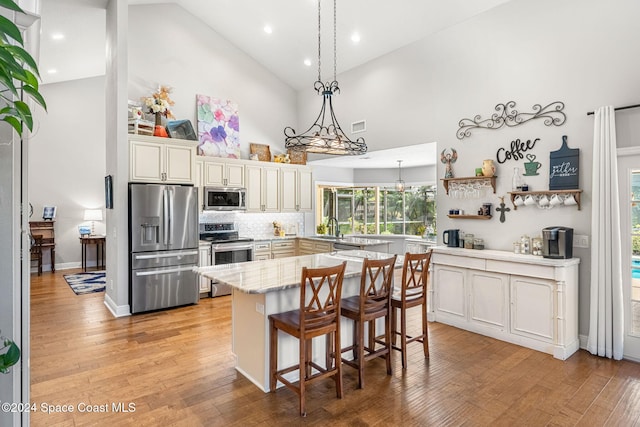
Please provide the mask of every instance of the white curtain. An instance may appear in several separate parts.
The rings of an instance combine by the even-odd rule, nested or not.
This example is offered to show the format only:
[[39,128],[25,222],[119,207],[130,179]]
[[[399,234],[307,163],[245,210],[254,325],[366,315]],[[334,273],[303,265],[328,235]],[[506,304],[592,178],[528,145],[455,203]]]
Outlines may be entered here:
[[615,122],[615,114],[612,106],[598,108],[595,115],[592,179],[592,225],[590,311],[590,324],[587,348],[592,354],[620,360],[623,354],[624,324],[621,255],[621,240],[618,183]]

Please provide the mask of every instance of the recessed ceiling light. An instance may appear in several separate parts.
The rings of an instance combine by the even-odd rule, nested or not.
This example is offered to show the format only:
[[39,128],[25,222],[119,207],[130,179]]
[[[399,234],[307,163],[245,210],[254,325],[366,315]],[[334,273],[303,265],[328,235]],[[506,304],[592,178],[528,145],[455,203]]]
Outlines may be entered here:
[[57,69],[50,69],[48,70],[47,71],[48,74],[53,74],[57,73]]
[[272,27],[268,25],[265,25],[264,28],[264,32],[268,34],[271,34],[273,31]]
[[308,67],[312,65],[312,63],[310,59],[305,59],[304,61],[304,65],[308,66]]
[[356,32],[354,32],[351,37],[352,42],[356,43],[356,44],[360,42],[361,39],[359,34]]
[[51,36],[52,39],[55,40],[63,40],[65,38],[64,34],[60,33],[53,33]]

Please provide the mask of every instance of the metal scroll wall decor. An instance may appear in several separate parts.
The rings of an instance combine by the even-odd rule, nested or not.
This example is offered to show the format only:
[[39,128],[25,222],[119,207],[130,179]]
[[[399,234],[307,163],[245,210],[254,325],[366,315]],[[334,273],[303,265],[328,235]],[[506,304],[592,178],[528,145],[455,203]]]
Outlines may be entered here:
[[493,129],[499,129],[505,126],[514,127],[535,119],[543,119],[546,126],[560,126],[564,124],[566,120],[566,116],[563,111],[564,107],[564,103],[559,101],[553,102],[543,107],[539,104],[533,105],[532,112],[520,112],[515,109],[516,104],[514,100],[503,104],[497,104],[495,108],[496,113],[492,114],[491,118],[482,120],[480,115],[475,116],[471,119],[465,118],[459,121],[459,128],[456,135],[460,140],[471,136],[471,130],[476,128]]

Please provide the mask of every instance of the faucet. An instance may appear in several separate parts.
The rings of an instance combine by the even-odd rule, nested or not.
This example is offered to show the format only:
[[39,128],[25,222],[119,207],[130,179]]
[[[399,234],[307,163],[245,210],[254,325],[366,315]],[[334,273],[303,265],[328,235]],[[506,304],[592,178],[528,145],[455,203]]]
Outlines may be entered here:
[[339,228],[338,221],[336,217],[330,217],[328,220],[327,225],[330,226],[332,222],[335,222],[334,233],[336,238],[339,238]]

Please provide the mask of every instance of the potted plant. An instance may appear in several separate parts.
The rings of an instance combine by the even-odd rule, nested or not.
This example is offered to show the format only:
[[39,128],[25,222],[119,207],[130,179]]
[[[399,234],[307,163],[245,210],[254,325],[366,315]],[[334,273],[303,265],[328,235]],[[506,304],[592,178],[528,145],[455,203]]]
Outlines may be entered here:
[[2,347],[0,347],[0,351],[2,351],[2,354],[0,354],[0,373],[5,374],[9,372],[9,368],[14,365],[19,361],[20,355],[20,351],[17,345],[12,341],[4,337],[0,337],[0,341],[2,342]]
[[[23,124],[31,131],[33,127],[33,118],[29,105],[20,99],[21,92],[27,95],[46,110],[46,103],[39,91],[39,74],[37,64],[31,55],[23,48],[24,44],[19,28],[10,20],[0,15],[0,87],[0,120],[10,124],[20,136],[23,131]],[[0,0],[0,6],[16,12],[25,13],[13,0]]]
[[[21,137],[24,125],[31,131],[33,127],[33,119],[30,107],[27,103],[21,100],[21,95],[27,95],[46,110],[46,103],[39,91],[39,74],[37,65],[34,59],[24,48],[24,42],[19,28],[10,20],[0,14],[0,121],[4,121],[13,127]],[[0,373],[7,373],[10,367],[18,363],[21,353],[19,347],[12,340],[0,336]],[[25,13],[13,0],[0,0],[0,6],[19,13]]]

